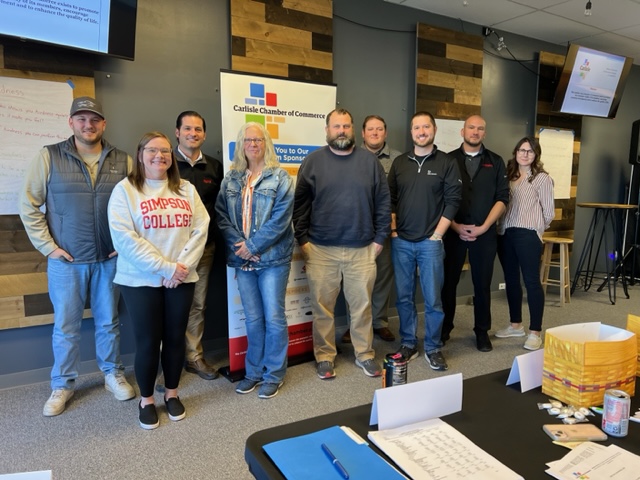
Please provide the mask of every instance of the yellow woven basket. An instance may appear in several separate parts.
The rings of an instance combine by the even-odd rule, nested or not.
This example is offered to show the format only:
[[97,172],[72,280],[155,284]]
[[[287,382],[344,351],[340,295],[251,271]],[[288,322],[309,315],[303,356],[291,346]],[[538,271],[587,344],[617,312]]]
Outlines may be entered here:
[[594,322],[590,324],[578,324],[548,329],[545,334],[542,392],[565,403],[580,407],[602,405],[606,389],[620,389],[634,396],[638,351],[636,335],[624,330]]
[[[637,337],[640,337],[640,316],[633,315],[629,314],[627,322],[627,330],[628,330],[636,334]],[[640,376],[640,342],[638,342],[637,359],[637,363],[636,376]]]

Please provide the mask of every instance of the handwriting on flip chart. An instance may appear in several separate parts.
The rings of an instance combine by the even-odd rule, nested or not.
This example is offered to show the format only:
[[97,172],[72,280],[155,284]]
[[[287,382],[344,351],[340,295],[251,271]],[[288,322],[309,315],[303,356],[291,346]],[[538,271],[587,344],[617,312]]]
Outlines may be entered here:
[[44,145],[57,143],[71,135],[67,120],[73,96],[70,86],[66,83],[7,77],[0,77],[0,214],[14,214],[18,212],[18,196],[25,172],[30,162]]

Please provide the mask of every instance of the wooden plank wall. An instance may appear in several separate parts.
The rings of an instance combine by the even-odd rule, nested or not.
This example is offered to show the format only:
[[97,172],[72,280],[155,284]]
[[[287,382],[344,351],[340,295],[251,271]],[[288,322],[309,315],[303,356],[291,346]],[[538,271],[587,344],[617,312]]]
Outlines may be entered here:
[[[574,239],[577,182],[579,162],[582,116],[564,114],[550,111],[555,93],[566,56],[544,52],[540,52],[539,63],[539,77],[535,136],[538,136],[541,128],[555,128],[575,131],[570,195],[570,199],[555,199],[555,205],[556,215],[549,229],[545,232],[545,236],[557,236]],[[542,157],[544,163],[544,151]]]
[[333,61],[332,57],[333,43],[333,0],[231,0],[232,69],[238,71],[275,76],[321,83],[333,83]]
[[[48,294],[46,269],[47,265],[46,258],[35,249],[30,242],[18,215],[0,215],[0,330],[53,323],[53,310]],[[64,82],[71,79],[75,85],[74,96],[95,96],[94,78],[87,77],[63,75],[0,69],[0,76]],[[85,318],[91,317],[90,310],[85,310]]]
[[416,90],[416,111],[428,111],[438,118],[462,120],[473,114],[481,114],[483,55],[483,37],[422,24],[417,25],[417,67]]

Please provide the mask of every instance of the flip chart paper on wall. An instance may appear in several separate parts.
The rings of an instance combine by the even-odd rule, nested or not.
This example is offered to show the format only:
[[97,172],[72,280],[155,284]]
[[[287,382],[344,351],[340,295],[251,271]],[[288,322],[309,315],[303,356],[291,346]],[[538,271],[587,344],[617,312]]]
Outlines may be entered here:
[[22,184],[25,172],[29,164],[43,146],[60,142],[72,135],[67,121],[74,92],[67,83],[7,77],[0,77],[0,215],[18,213],[18,194]]
[[540,130],[539,140],[542,151],[541,159],[545,169],[554,181],[554,199],[566,199],[570,198],[572,166],[573,158],[574,131],[570,130],[562,130],[545,128]]
[[460,147],[462,140],[461,131],[464,125],[464,121],[460,120],[436,119],[436,125],[437,129],[436,133],[435,144],[439,150],[448,153]]

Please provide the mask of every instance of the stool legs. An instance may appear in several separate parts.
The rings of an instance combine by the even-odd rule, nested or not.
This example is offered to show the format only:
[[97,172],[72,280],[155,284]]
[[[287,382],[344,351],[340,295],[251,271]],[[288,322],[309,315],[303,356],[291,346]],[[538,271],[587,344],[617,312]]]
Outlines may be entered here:
[[[567,240],[561,241],[553,241],[553,239],[549,239],[544,241],[544,248],[542,258],[542,262],[540,270],[540,278],[543,290],[546,296],[546,291],[549,284],[554,285],[558,285],[560,289],[560,304],[562,307],[566,303],[570,303],[571,285],[569,262],[569,252]],[[549,279],[550,267],[559,267],[559,280]],[[552,262],[553,245],[557,243],[559,246],[559,262]]]
[[540,278],[543,290],[546,296],[546,291],[549,278],[549,274],[551,265],[551,260],[553,247],[552,243],[545,242],[544,247],[541,266],[540,271]]

